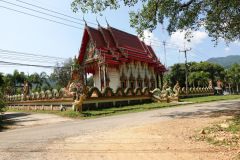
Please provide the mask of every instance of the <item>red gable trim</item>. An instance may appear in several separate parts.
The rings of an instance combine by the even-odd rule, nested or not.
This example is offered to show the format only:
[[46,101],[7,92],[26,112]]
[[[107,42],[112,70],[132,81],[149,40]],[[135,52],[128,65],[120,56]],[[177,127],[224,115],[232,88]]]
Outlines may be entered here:
[[81,47],[79,53],[78,60],[80,64],[81,64],[84,57],[84,53],[86,52],[86,47],[89,39],[89,35],[85,26],[84,34],[83,35]]
[[146,43],[141,41],[138,36],[132,35],[130,34],[108,26],[108,29],[103,28],[100,26],[96,29],[86,26],[85,27],[84,33],[83,37],[80,51],[79,52],[79,57],[78,57],[80,64],[82,63],[86,49],[87,44],[90,39],[93,43],[93,44],[99,52],[101,57],[104,57],[106,63],[113,65],[122,65],[122,61],[128,63],[132,61],[139,61],[144,62],[149,64],[147,65],[154,67],[155,70],[167,71],[165,67],[161,64],[151,46],[146,45]]

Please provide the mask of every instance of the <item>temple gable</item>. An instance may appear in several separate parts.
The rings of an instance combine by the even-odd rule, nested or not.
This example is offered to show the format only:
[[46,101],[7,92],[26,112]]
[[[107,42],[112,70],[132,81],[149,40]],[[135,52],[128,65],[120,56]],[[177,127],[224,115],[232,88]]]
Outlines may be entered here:
[[98,87],[100,91],[101,90],[106,87],[109,87],[115,90],[117,87],[125,88],[129,87],[133,89],[138,88],[142,88],[146,87],[152,89],[158,86],[159,82],[159,75],[162,79],[163,72],[167,71],[165,67],[161,63],[154,52],[151,46],[147,45],[136,36],[119,30],[111,27],[103,28],[99,25],[97,30],[86,25],[85,29],[82,43],[78,58],[80,64],[85,70],[85,75],[92,72],[94,80],[94,86]]

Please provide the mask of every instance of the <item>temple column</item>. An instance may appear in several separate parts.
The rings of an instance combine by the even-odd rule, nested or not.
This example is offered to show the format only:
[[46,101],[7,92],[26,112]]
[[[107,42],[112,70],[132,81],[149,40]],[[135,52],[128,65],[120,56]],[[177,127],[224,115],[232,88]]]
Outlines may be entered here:
[[101,73],[102,75],[101,70],[101,66],[99,64],[99,90],[102,91],[102,86]]
[[87,86],[87,70],[86,66],[84,71],[85,77],[85,86]]
[[156,76],[157,86],[157,88],[161,88],[159,86],[159,74],[157,72]]
[[104,73],[104,86],[106,89],[107,83],[107,77],[106,70],[106,66],[104,66],[104,71],[103,69]]

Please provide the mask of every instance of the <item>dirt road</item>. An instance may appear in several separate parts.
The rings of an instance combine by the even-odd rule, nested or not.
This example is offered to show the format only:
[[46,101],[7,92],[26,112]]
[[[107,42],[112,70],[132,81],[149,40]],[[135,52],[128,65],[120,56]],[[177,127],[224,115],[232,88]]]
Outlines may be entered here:
[[[223,147],[216,147],[205,142],[199,142],[191,137],[196,133],[194,131],[227,117],[217,117],[213,118],[208,116],[211,112],[235,108],[240,105],[240,100],[234,100],[232,101],[211,103],[164,109],[137,113],[109,117],[85,120],[76,120],[68,119],[62,120],[52,123],[48,123],[33,127],[25,127],[0,133],[0,159],[232,159],[236,157],[237,150],[228,150]],[[206,113],[203,115],[196,115],[201,113]]]

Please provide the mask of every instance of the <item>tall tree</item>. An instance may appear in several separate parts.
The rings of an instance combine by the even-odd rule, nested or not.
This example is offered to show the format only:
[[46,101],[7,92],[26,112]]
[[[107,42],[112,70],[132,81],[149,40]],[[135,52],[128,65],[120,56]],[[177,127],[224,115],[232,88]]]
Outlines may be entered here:
[[221,72],[225,70],[224,69],[223,66],[219,65],[220,64],[216,64],[209,62],[202,62],[191,66],[190,69],[191,72],[199,72],[201,71],[208,72],[210,73],[209,78],[210,79],[212,80],[213,84],[214,87],[216,84],[216,77],[217,77],[221,76]]
[[25,75],[23,73],[19,73],[18,70],[14,70],[13,74],[7,74],[6,77],[6,82],[9,87],[10,87],[12,94],[16,94],[17,92],[17,87],[18,87],[22,84],[24,83]]
[[191,86],[192,84],[194,89],[195,88],[195,84],[197,81],[197,72],[193,72],[191,73],[190,73],[188,77],[189,83]]
[[207,87],[208,86],[210,73],[209,72],[199,71],[201,72],[197,72],[196,77],[198,81],[198,86],[201,87]]
[[[206,31],[207,31],[209,36],[213,38],[213,40],[217,42],[221,38],[225,39],[226,42],[234,41],[240,39],[240,25],[239,27],[240,19],[240,5],[239,1],[235,0],[170,0],[105,0],[74,0],[71,5],[74,12],[77,12],[80,8],[84,14],[89,11],[93,13],[100,13],[108,8],[113,9],[121,8],[120,7],[122,3],[119,3],[122,1],[124,5],[130,7],[135,5],[139,2],[142,3],[142,8],[135,11],[130,11],[130,21],[131,27],[135,27],[139,35],[143,35],[143,31],[147,29],[152,31],[156,28],[158,23],[163,23],[164,19],[169,19],[169,24],[167,30],[170,34],[178,30],[184,30],[189,29],[194,30],[198,30],[202,27],[205,27]],[[191,38],[191,33],[187,31],[186,36]]]
[[229,75],[233,82],[235,83],[236,87],[237,93],[239,93],[239,88],[240,74],[240,65],[236,63],[234,63],[229,69]]
[[42,72],[40,73],[41,74],[35,73],[31,75],[30,76],[29,78],[32,83],[35,84],[35,91],[40,91],[42,86],[45,84],[46,84],[49,88],[50,84],[48,81],[48,77],[50,77],[45,73],[47,72]]
[[71,68],[72,62],[73,62],[71,58],[67,59],[67,60],[60,64],[57,63],[54,69],[54,72],[50,75],[50,79],[52,82],[56,82],[55,83],[54,89],[55,88],[59,89],[67,86],[69,81],[71,77]]
[[185,86],[185,64],[181,63],[178,63],[174,64],[174,65],[170,67],[169,77],[170,81],[168,82],[169,86],[173,87],[177,82],[178,81],[180,86]]

